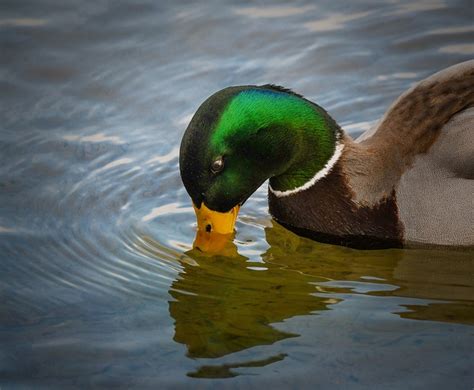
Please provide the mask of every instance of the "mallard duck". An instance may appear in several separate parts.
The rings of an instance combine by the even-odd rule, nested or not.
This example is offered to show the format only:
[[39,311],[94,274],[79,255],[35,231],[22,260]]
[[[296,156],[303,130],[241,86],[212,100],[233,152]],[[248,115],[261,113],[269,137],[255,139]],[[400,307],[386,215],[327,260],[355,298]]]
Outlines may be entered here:
[[193,202],[197,216],[199,234],[232,234],[239,208],[262,183],[269,179],[268,192],[269,210],[274,220],[299,235],[321,241],[354,247],[373,248],[400,247],[416,244],[459,246],[474,246],[474,60],[450,67],[425,79],[400,96],[392,105],[374,129],[353,140],[323,108],[288,89],[270,84],[258,86],[252,85],[228,87],[210,96],[197,110],[183,136],[180,151],[180,170],[183,183]]

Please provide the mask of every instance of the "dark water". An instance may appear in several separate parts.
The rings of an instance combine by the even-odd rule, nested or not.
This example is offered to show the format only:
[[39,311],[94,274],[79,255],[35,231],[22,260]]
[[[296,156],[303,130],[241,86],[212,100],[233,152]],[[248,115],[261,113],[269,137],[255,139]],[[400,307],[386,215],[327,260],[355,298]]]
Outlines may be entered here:
[[383,113],[389,103],[415,81],[445,67],[474,57],[474,10],[472,1],[336,2],[263,4],[214,1],[205,3],[76,1],[1,1],[0,8],[0,388],[126,387],[149,388],[258,388],[266,383],[275,388],[471,388],[474,384],[474,266],[473,252],[409,250],[360,251],[303,240],[272,223],[267,211],[266,190],[263,186],[244,206],[237,224],[236,246],[228,248],[227,256],[203,257],[191,250],[195,229],[194,215],[178,174],[178,147],[183,132],[195,108],[211,93],[228,85],[274,83],[290,87],[325,107],[352,135],[370,127]]

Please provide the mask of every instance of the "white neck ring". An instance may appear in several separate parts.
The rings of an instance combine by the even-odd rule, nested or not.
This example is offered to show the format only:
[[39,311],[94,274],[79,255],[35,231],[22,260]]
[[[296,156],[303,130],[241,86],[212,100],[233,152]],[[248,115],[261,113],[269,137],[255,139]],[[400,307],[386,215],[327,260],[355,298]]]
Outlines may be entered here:
[[302,185],[293,189],[289,190],[281,191],[273,189],[269,183],[269,189],[272,193],[278,197],[284,197],[292,195],[301,192],[310,188],[317,182],[328,175],[341,156],[345,145],[341,143],[337,143],[335,147],[334,153],[322,169],[315,174],[311,179]]

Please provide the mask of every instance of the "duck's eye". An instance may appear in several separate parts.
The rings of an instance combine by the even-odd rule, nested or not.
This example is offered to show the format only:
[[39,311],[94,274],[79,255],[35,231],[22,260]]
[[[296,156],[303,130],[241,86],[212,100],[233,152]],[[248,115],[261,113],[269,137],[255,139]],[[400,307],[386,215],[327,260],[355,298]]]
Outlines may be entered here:
[[211,170],[213,173],[217,173],[223,170],[224,166],[224,163],[222,155],[221,157],[218,157],[211,165]]

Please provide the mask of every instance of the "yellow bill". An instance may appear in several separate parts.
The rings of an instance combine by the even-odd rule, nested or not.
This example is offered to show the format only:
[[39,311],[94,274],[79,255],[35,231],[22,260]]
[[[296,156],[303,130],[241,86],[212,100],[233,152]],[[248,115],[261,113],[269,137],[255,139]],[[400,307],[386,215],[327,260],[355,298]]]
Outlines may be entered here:
[[240,210],[240,206],[236,206],[229,211],[230,212],[223,213],[211,210],[203,203],[202,203],[200,208],[198,208],[193,204],[194,209],[196,214],[198,226],[198,230],[203,232],[224,234],[222,235],[233,233],[235,224],[239,210]]
[[237,255],[237,247],[233,242],[234,234],[227,234],[225,235],[217,233],[210,233],[197,230],[195,240],[193,244],[193,248],[198,249],[202,252],[208,254],[212,255],[216,254],[223,255],[229,257],[233,257]]
[[232,241],[234,236],[234,227],[240,206],[235,207],[227,213],[222,213],[211,210],[202,203],[199,209],[193,204],[194,209],[197,217],[198,229],[193,247],[197,248],[203,252],[213,253],[217,253],[228,256],[233,256],[237,253],[236,248]]

